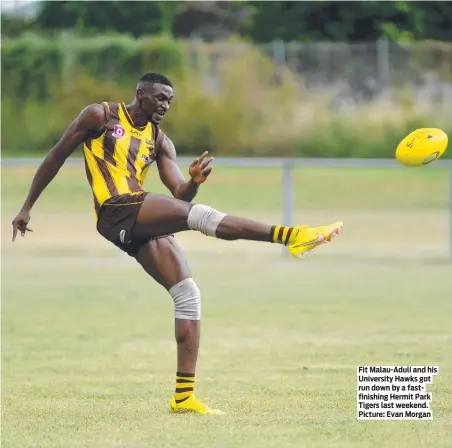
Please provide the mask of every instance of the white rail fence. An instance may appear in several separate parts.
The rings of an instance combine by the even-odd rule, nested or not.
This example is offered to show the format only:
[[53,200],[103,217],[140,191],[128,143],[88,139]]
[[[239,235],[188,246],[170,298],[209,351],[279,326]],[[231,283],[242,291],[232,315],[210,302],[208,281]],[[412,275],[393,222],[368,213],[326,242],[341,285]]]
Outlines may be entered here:
[[[280,167],[282,175],[282,219],[284,225],[292,225],[294,212],[293,207],[293,171],[294,167],[313,167],[317,168],[334,167],[371,168],[400,167],[400,165],[395,159],[351,159],[307,158],[227,158],[217,157],[215,160],[215,165],[220,166],[243,167]],[[448,236],[446,237],[448,241],[448,254],[449,260],[452,264],[452,160],[441,160],[423,168],[426,169],[449,168],[449,204],[448,208],[449,222]],[[42,160],[35,158],[7,158],[1,160],[1,167],[14,166],[37,166]],[[194,158],[188,157],[178,157],[179,164],[187,165],[191,163]],[[83,158],[69,158],[66,163],[69,164],[79,164],[83,163]]]

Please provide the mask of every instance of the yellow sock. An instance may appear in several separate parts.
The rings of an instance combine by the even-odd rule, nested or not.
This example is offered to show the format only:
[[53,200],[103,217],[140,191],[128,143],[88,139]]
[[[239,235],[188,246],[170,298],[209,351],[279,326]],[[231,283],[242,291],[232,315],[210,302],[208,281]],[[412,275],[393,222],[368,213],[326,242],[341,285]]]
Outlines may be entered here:
[[180,403],[186,400],[194,394],[195,373],[188,373],[176,372],[176,380],[175,399],[176,403]]
[[297,234],[298,234],[298,230],[293,227],[281,226],[272,226],[271,231],[271,236],[272,242],[281,244],[286,245],[293,242]]

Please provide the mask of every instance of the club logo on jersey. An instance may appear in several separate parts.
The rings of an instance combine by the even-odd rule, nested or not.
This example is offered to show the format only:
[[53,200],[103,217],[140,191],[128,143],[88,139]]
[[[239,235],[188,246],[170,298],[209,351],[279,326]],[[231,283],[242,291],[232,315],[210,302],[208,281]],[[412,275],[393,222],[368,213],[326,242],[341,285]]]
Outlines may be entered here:
[[146,165],[149,165],[154,161],[149,155],[143,154],[142,153],[141,157],[143,161],[144,161]]
[[147,148],[149,151],[149,153],[153,153],[154,151],[154,142],[151,140],[145,139],[145,143],[147,147]]
[[119,124],[115,124],[114,127],[113,134],[112,134],[115,138],[120,140],[124,139],[125,134],[125,130],[123,126]]

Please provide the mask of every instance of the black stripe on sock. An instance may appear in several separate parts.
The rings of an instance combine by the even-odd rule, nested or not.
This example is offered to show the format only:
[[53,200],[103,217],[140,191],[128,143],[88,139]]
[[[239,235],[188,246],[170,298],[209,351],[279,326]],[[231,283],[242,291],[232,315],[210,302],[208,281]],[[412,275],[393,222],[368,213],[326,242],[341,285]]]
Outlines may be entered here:
[[286,239],[284,243],[286,245],[287,245],[290,239],[290,237],[293,231],[293,227],[290,227],[286,237]]
[[175,391],[177,393],[187,392],[194,391],[194,388],[192,387],[187,387],[183,388],[176,388]]
[[278,242],[282,243],[282,238],[284,230],[284,226],[281,226],[278,233]]
[[176,376],[183,377],[189,377],[194,378],[195,376],[195,374],[194,373],[190,373],[176,372]]
[[195,381],[191,379],[187,379],[177,378],[176,381],[176,383],[188,383],[193,384],[194,382]]

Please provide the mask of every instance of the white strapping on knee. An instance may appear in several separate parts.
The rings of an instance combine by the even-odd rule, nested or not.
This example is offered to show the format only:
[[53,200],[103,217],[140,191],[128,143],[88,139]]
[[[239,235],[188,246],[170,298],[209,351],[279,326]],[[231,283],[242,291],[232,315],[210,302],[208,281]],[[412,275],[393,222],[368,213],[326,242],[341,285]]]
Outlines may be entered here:
[[195,282],[192,278],[187,278],[173,286],[169,291],[170,294],[173,299],[175,312],[175,318],[179,319],[200,320],[201,316],[201,293]]
[[189,213],[187,222],[190,229],[199,231],[205,235],[215,237],[217,228],[221,221],[226,215],[226,214],[219,212],[211,207],[206,205],[196,204],[191,209]]

